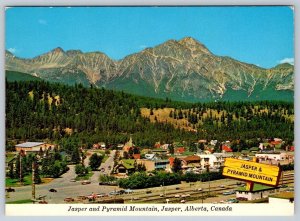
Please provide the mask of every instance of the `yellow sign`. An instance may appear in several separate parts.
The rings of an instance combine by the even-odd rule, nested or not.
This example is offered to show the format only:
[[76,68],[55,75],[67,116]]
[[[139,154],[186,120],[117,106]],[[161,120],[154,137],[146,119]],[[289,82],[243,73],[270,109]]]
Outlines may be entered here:
[[226,176],[236,178],[242,180],[254,182],[268,185],[275,186],[278,184],[278,180],[280,176],[280,168],[277,166],[275,166],[264,164],[254,162],[235,159],[230,158],[226,158],[223,171],[223,175]]

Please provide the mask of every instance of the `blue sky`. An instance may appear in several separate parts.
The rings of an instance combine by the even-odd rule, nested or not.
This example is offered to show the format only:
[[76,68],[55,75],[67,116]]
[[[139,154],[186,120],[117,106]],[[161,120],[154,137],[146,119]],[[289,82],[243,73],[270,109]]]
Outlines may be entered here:
[[85,52],[100,51],[115,59],[120,59],[132,53],[138,52],[147,47],[152,47],[171,39],[178,40],[187,36],[191,36],[206,45],[215,55],[229,56],[235,59],[267,68],[272,67],[283,61],[294,62],[294,12],[289,6],[282,7],[16,7],[6,9],[6,49],[23,58],[31,58],[61,46],[64,50],[79,49]]

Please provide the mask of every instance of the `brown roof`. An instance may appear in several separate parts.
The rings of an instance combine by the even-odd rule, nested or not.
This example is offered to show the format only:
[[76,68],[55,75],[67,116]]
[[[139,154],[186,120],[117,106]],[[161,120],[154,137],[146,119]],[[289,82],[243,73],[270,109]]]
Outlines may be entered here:
[[200,157],[195,155],[191,156],[188,156],[183,159],[186,161],[200,161]]

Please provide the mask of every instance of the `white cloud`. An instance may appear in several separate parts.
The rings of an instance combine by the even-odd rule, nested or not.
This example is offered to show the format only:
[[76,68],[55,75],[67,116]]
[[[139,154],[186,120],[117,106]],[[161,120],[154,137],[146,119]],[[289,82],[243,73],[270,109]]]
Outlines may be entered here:
[[15,54],[17,51],[17,49],[15,48],[8,48],[7,50],[12,53]]
[[43,19],[39,19],[38,22],[39,24],[43,25],[47,25],[47,21]]
[[281,63],[288,63],[294,65],[294,58],[285,58],[281,60],[277,63],[283,64]]

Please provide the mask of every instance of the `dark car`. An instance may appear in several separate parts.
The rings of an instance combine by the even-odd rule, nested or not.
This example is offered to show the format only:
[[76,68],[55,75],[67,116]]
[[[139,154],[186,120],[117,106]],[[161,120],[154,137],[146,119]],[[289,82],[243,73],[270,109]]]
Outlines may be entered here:
[[57,192],[57,190],[52,188],[53,189],[49,189],[49,192]]
[[10,187],[6,189],[6,192],[15,192],[15,189],[14,189]]

